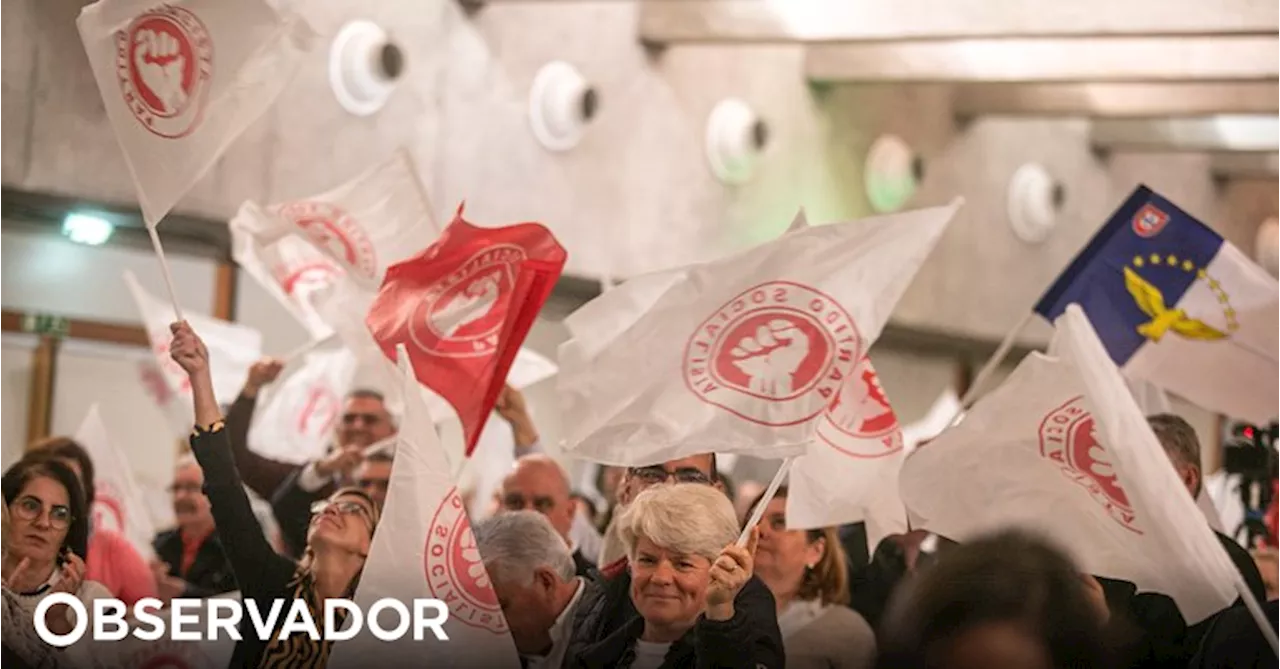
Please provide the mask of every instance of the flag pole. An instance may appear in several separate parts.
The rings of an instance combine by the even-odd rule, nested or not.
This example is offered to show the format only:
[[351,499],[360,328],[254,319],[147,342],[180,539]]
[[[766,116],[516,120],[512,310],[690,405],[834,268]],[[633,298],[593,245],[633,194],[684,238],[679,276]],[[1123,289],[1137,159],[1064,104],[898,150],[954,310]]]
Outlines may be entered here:
[[1029,310],[1019,322],[1010,330],[991,357],[976,375],[962,398],[955,413],[947,423],[953,426],[959,417],[977,396],[979,390],[988,380],[1008,354],[1018,337],[1035,316],[1035,312]]
[[746,547],[751,531],[760,521],[763,516],[765,509],[775,496],[782,482],[786,477],[795,459],[795,456],[785,458],[774,477],[756,505],[746,523],[737,543],[738,547]]
[[175,312],[176,320],[181,321],[185,320],[180,306],[171,272],[156,228],[153,224],[147,223],[146,225],[155,252],[158,258],[161,268],[163,277]]
[[1235,570],[1234,586],[1252,617],[1274,653],[1280,656],[1280,642],[1277,638],[1277,631],[1273,629],[1267,616],[1249,588],[1244,582],[1238,571]]

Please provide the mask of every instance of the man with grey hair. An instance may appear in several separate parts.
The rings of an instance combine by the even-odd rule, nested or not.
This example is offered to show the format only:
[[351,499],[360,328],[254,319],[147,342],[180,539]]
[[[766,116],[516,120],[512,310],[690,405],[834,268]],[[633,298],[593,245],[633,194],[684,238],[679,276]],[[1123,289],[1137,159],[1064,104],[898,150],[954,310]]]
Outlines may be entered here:
[[[1202,493],[1202,482],[1200,445],[1195,430],[1185,419],[1173,414],[1157,414],[1148,417],[1148,422],[1190,495],[1195,499]],[[1267,602],[1265,585],[1258,567],[1252,556],[1231,537],[1215,531],[1216,535],[1243,578],[1245,583],[1261,604]]]
[[563,537],[544,515],[535,511],[513,511],[493,516],[476,524],[473,529],[477,550],[481,555],[525,669],[542,668],[555,669],[562,665],[571,639],[575,611],[589,585],[588,581],[575,575],[575,564]]

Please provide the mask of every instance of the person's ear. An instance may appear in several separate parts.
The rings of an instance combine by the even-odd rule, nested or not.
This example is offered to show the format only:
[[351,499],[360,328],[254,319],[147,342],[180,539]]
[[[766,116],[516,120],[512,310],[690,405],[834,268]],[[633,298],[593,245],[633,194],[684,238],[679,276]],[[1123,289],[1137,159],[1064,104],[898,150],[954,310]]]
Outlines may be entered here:
[[548,568],[544,567],[540,567],[534,571],[534,582],[540,591],[547,593],[554,591],[558,580],[555,574]]

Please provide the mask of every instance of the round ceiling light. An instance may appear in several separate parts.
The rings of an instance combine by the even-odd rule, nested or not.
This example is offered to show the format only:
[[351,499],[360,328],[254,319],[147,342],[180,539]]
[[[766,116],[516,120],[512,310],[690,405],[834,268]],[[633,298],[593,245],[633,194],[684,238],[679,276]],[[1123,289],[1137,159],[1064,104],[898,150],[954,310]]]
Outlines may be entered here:
[[1010,224],[1016,236],[1025,243],[1034,244],[1044,241],[1052,231],[1056,223],[1056,217],[1064,201],[1065,193],[1062,187],[1042,165],[1035,163],[1027,163],[1018,168],[1011,178],[1007,188],[1007,213]]
[[738,99],[726,99],[718,103],[708,118],[705,139],[706,156],[712,172],[723,184],[734,185],[745,183],[752,176],[758,156],[768,144],[769,132],[767,124],[759,118],[747,103]]
[[385,31],[375,23],[359,20],[345,24],[331,43],[329,62],[329,78],[331,88],[340,105],[350,113],[360,116],[368,116],[378,111],[385,105],[404,69],[405,59],[403,51],[391,41]]
[[869,202],[873,210],[878,213],[890,213],[901,209],[913,196],[924,174],[924,164],[905,141],[894,135],[882,135],[873,142],[867,154],[864,169],[864,185]]
[[555,61],[544,66],[535,77],[529,97],[529,115],[531,127],[536,139],[546,148],[553,151],[566,151],[577,145],[583,136],[586,124],[594,118],[598,111],[600,102],[598,93],[573,66],[561,61]]

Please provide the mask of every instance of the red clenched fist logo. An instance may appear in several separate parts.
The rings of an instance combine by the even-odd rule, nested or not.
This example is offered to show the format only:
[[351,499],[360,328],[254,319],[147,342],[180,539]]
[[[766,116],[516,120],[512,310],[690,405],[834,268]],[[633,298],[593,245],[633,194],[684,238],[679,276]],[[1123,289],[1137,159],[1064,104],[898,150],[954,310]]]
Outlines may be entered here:
[[180,138],[193,131],[201,119],[213,70],[212,42],[204,25],[194,13],[186,9],[165,6],[144,14],[136,19],[127,30],[117,33],[117,70],[123,96],[132,113],[152,133],[169,138]]
[[866,458],[882,457],[900,451],[903,447],[903,441],[897,418],[890,405],[876,373],[865,355],[824,415],[825,420],[819,422],[816,431],[818,438],[833,448],[851,457]]
[[522,247],[510,244],[498,244],[476,253],[465,261],[457,270],[449,273],[428,288],[416,309],[410,330],[411,339],[420,350],[432,355],[454,358],[480,357],[494,353],[508,312],[519,266],[527,257]]
[[428,585],[433,597],[443,600],[449,608],[451,618],[471,626],[487,630],[495,634],[506,634],[508,628],[477,547],[462,500],[453,487],[438,508],[429,528],[425,550],[425,571]]
[[302,405],[297,412],[296,430],[298,434],[306,436],[319,436],[327,433],[337,420],[340,406],[340,400],[338,396],[327,384],[319,383],[310,388]]
[[342,208],[329,203],[304,201],[283,205],[278,210],[278,214],[297,227],[304,236],[357,277],[372,281],[378,277],[378,263],[374,244],[362,226]]
[[749,421],[774,426],[794,425],[813,419],[833,397],[861,354],[861,342],[851,318],[836,300],[808,286],[788,281],[774,281],[754,286],[729,301],[696,329],[686,345],[683,367],[686,384],[698,397]]
[[783,318],[776,318],[756,326],[754,332],[747,331],[730,350],[732,364],[749,377],[748,387],[753,393],[766,397],[778,398],[792,396],[795,376],[799,366],[809,353],[809,338],[795,321]]
[[1087,490],[1109,515],[1125,528],[1139,534],[1143,533],[1135,525],[1136,515],[1112,465],[1105,447],[1096,437],[1096,422],[1085,406],[1083,396],[1078,396],[1051,412],[1042,421],[1039,431],[1041,454],[1062,468],[1064,474]]

